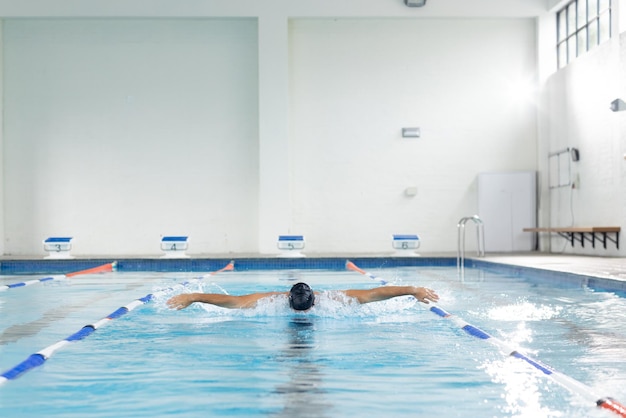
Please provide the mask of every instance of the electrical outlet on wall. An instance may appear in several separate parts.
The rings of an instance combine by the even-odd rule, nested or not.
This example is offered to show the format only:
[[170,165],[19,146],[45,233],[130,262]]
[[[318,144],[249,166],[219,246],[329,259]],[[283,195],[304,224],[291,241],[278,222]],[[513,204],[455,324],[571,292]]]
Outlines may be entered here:
[[410,197],[414,197],[416,196],[418,192],[417,187],[413,186],[408,186],[404,191],[405,196]]
[[580,187],[580,175],[577,173],[574,178],[572,182],[572,189],[579,189]]

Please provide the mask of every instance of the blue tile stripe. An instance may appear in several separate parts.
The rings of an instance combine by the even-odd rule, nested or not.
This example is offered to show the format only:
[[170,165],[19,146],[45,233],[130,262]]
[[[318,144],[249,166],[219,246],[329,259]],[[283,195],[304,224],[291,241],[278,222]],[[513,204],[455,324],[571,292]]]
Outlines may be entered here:
[[6,260],[0,261],[0,274],[13,275],[64,275],[69,271],[82,271],[98,267],[105,264],[115,263],[116,259],[86,259],[82,260],[72,259],[38,259],[36,260]]
[[[143,271],[162,272],[201,272],[214,271],[229,262],[231,258],[204,259],[200,258],[170,259],[164,258],[144,258],[140,259],[87,259],[53,260],[46,259],[36,260],[8,260],[0,262],[0,274],[14,275],[23,274],[63,274],[67,271],[88,269],[104,263],[117,261],[117,270],[125,272],[139,272]],[[344,270],[345,258],[326,257],[314,258],[310,257],[302,258],[246,258],[236,259],[238,270],[262,270],[307,269]],[[390,268],[410,266],[437,266],[448,267],[456,265],[456,260],[452,258],[430,257],[395,257],[391,258],[369,257],[355,257],[353,260],[368,268]]]
[[[535,277],[539,280],[554,283],[570,284],[579,286],[582,282],[591,289],[626,293],[626,281],[562,272],[490,262],[478,259],[465,259],[467,268],[477,268],[490,272],[516,277]],[[117,270],[127,272],[203,272],[217,270],[231,259],[221,258],[199,258],[177,259],[141,258],[117,260]],[[0,275],[48,275],[63,274],[68,271],[84,270],[98,266],[103,263],[114,262],[114,259],[78,259],[60,260],[39,259],[35,260],[8,260],[0,261]],[[236,260],[238,270],[268,270],[301,269],[345,270],[345,258],[328,257],[284,258],[260,258],[242,258]],[[456,259],[449,257],[353,257],[352,261],[366,269],[379,269],[403,267],[456,267]]]

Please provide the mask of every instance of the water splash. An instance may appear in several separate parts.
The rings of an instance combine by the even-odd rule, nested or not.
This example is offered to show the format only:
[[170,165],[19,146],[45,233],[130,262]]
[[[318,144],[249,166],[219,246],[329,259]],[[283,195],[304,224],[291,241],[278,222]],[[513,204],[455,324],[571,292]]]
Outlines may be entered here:
[[501,321],[540,321],[555,318],[561,313],[562,309],[561,307],[556,307],[540,304],[534,304],[526,301],[522,301],[518,303],[494,307],[488,310],[487,317],[492,320]]

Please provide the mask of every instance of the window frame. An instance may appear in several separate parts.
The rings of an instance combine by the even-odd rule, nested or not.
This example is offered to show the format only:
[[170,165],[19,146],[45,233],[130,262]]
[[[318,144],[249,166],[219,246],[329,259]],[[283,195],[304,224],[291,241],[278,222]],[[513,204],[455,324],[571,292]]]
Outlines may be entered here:
[[[571,0],[556,13],[556,35],[557,39],[556,48],[557,69],[561,69],[581,55],[611,38],[613,33],[612,12],[612,0]],[[580,16],[582,11],[585,16]]]

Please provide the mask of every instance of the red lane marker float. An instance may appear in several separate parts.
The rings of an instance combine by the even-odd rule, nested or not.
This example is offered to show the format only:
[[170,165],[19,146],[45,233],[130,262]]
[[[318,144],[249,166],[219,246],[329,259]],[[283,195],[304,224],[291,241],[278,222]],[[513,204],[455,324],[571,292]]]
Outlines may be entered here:
[[63,275],[55,275],[37,279],[0,286],[0,292],[15,288],[23,287],[28,286],[39,283],[66,278],[74,277],[79,275],[90,274],[102,273],[115,271],[118,262],[112,262],[103,265],[92,268],[70,273]]
[[83,270],[76,272],[66,274],[67,277],[74,277],[78,275],[91,274],[110,272],[116,271],[117,262],[113,262],[109,263],[103,265],[88,269]]
[[[518,350],[512,348],[509,344],[494,337],[482,330],[466,322],[460,318],[431,303],[429,310],[440,317],[449,319],[462,329],[468,334],[480,339],[486,340],[499,348],[505,353],[516,358],[523,360],[551,378],[557,383],[574,393],[586,399],[597,406],[613,412],[622,417],[626,417],[626,407],[612,398],[608,397],[601,397],[594,393],[592,388],[564,374],[557,371],[551,367],[529,357]],[[360,268],[350,261],[346,261],[346,268],[364,275],[384,285],[388,284],[387,281],[368,272]]]
[[225,267],[221,269],[207,274],[209,276],[214,275],[221,272],[226,271],[230,271],[234,270],[234,261],[230,261],[230,263],[225,266]]
[[[107,316],[92,324],[86,325],[77,332],[62,340],[31,355],[21,363],[6,371],[0,375],[0,387],[8,381],[16,379],[28,371],[40,366],[58,350],[68,344],[72,342],[81,340],[92,334],[95,330],[106,324],[111,320],[118,318],[138,307],[154,299],[155,294],[149,294],[141,298],[135,300],[126,305],[119,308]],[[224,271],[234,270],[234,261],[231,261],[228,265],[221,269],[204,275],[195,281],[211,276]],[[82,274],[101,268],[105,271],[106,267],[102,266],[93,269],[83,270]],[[168,288],[156,293],[163,293],[174,288]],[[179,284],[184,287],[192,281]]]

